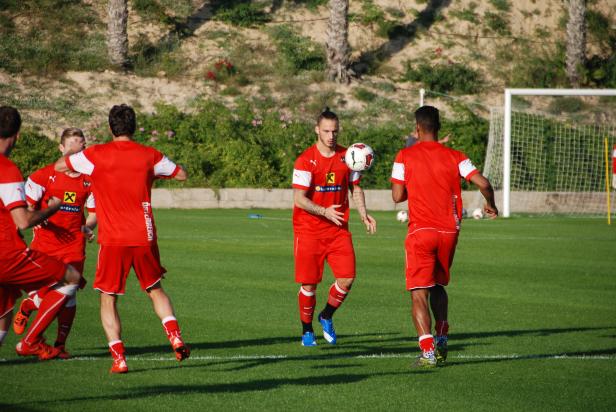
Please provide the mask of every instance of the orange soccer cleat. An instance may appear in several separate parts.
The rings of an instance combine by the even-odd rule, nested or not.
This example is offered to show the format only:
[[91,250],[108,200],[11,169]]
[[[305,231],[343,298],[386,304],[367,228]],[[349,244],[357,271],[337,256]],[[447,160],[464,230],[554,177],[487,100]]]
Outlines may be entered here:
[[110,368],[109,373],[124,373],[128,372],[128,365],[126,365],[126,358],[123,356],[119,356],[115,358],[113,358],[113,365],[111,365],[111,370]]
[[[23,314],[23,313],[20,309],[15,316],[13,322],[13,329],[16,335],[22,335],[24,332],[26,328],[27,324],[29,320],[29,316]],[[23,301],[22,304],[23,306]]]
[[61,351],[59,348],[55,348],[47,344],[42,340],[33,344],[29,344],[22,340],[16,345],[16,353],[20,356],[38,356],[39,360],[43,361],[52,359],[57,358]]
[[175,353],[176,359],[179,361],[186,359],[190,356],[190,350],[188,346],[184,342],[181,337],[176,335],[169,338],[173,349]]

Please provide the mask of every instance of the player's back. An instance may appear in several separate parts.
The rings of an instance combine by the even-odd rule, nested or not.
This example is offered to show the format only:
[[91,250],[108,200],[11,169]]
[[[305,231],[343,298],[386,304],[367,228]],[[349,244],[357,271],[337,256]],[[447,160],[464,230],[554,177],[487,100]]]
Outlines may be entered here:
[[86,158],[91,156],[95,167],[91,176],[93,193],[96,199],[97,217],[100,223],[99,234],[99,242],[103,244],[112,245],[135,246],[146,245],[155,239],[155,230],[150,202],[152,184],[154,180],[154,165],[160,160],[161,154],[154,149],[132,141],[115,141],[85,149]]
[[432,227],[444,229],[459,229],[462,205],[460,180],[461,176],[461,163],[468,159],[463,153],[447,147],[437,142],[418,142],[418,143],[400,152],[404,166],[409,208],[409,221],[417,226]]
[[26,245],[20,237],[10,212],[11,209],[18,206],[26,206],[23,178],[16,165],[8,158],[0,154],[0,258],[12,251],[25,249]]

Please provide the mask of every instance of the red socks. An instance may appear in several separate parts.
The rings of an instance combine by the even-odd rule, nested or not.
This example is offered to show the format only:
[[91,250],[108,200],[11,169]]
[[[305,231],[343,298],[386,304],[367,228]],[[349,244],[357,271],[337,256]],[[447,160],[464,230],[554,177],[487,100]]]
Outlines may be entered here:
[[314,291],[308,291],[301,287],[298,294],[298,300],[300,315],[301,322],[307,324],[311,324],[313,319],[314,311],[316,304],[316,296]]
[[430,357],[434,356],[434,340],[433,335],[427,334],[419,337],[419,345],[425,357]]
[[335,308],[337,308],[343,303],[349,291],[341,287],[335,281],[331,286],[329,290],[328,304]]
[[71,329],[76,313],[76,305],[70,306],[70,307],[65,305],[62,309],[58,315],[58,327],[57,338],[55,344],[57,346],[64,345],[66,341],[68,335]]
[[167,336],[170,340],[174,337],[180,337],[181,333],[179,326],[179,325],[176,318],[172,316],[168,316],[162,320],[163,327]]
[[42,301],[36,316],[28,331],[28,332],[23,340],[26,344],[31,345],[39,341],[42,334],[63,307],[68,297],[67,295],[57,290],[50,290]]
[[125,349],[122,341],[118,340],[116,341],[109,342],[109,350],[114,360],[115,359],[123,359],[124,357]]

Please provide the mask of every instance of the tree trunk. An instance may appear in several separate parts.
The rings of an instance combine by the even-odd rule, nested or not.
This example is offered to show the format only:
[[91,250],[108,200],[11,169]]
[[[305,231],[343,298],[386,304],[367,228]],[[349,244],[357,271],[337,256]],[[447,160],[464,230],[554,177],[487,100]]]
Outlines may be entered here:
[[108,5],[108,24],[107,43],[109,60],[112,65],[123,68],[127,68],[129,64],[128,53],[127,21],[128,19],[128,7],[127,0],[109,0]]
[[341,83],[349,83],[352,75],[354,74],[350,68],[350,46],[348,40],[348,0],[329,0],[330,15],[328,27],[326,49],[327,49],[328,71],[327,76],[330,81],[337,81]]
[[585,0],[569,0],[569,19],[566,27],[567,31],[566,66],[567,75],[572,85],[576,87],[580,85],[581,77],[580,69],[583,65],[585,61],[586,37],[586,25],[585,20],[586,4]]

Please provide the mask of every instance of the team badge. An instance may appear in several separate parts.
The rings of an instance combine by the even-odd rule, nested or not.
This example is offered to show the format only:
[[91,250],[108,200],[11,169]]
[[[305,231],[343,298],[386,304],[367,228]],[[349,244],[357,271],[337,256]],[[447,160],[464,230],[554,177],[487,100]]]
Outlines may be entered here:
[[72,204],[76,202],[76,192],[70,192],[66,191],[68,192],[64,192],[63,202]]
[[329,184],[335,184],[335,173],[331,172],[326,174],[326,183]]
[[83,181],[83,186],[86,188],[91,186],[91,182],[87,181]]

